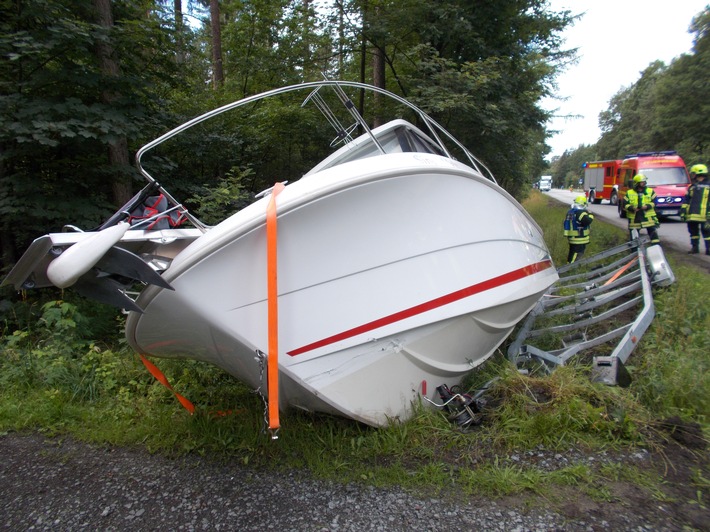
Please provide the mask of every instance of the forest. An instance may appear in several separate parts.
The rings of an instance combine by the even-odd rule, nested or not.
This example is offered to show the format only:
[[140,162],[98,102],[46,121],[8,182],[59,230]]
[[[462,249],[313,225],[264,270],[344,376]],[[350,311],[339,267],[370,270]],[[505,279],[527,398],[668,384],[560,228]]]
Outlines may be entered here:
[[[162,2],[157,0],[0,0],[0,214],[0,273],[6,273],[32,239],[72,222],[85,229],[96,227],[142,187],[133,163],[137,149],[170,129],[202,113],[244,97],[282,86],[328,78],[366,82],[396,93],[418,105],[459,138],[493,172],[499,183],[517,198],[523,198],[538,175],[547,171],[549,112],[540,106],[544,97],[555,96],[555,77],[575,59],[576,50],[565,48],[560,34],[581,15],[568,11],[554,12],[545,0],[326,0],[211,0]],[[187,136],[151,160],[151,170],[169,179],[169,190],[199,216],[217,218],[238,208],[243,200],[280,180],[296,180],[325,155],[319,147],[332,131],[310,130],[308,135],[293,135],[288,114],[267,107],[259,110],[259,119],[243,123],[227,119]],[[696,48],[667,66],[661,63],[650,64],[639,81],[616,95],[601,118],[605,134],[596,146],[582,146],[554,161],[553,174],[559,182],[580,167],[580,158],[610,157],[626,151],[675,148],[688,160],[708,161],[708,136],[705,125],[709,111],[706,84],[710,14],[707,10],[692,21]]]

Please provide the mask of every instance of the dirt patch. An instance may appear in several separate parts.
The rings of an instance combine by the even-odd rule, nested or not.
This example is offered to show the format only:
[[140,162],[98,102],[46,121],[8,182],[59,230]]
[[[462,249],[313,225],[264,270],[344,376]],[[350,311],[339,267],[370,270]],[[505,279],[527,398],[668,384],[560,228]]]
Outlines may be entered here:
[[[576,486],[555,488],[543,498],[538,498],[537,503],[553,509],[568,520],[563,529],[576,530],[579,522],[588,521],[591,515],[596,517],[589,530],[633,530],[710,531],[710,505],[708,457],[705,445],[700,445],[703,449],[689,449],[670,437],[665,446],[656,453],[649,453],[642,459],[638,459],[632,453],[622,457],[621,462],[633,466],[639,473],[638,478],[618,479],[610,482],[598,483],[582,491]],[[588,455],[579,461],[588,463],[589,458],[598,458],[594,455]]]
[[702,430],[699,424],[695,423],[688,423],[675,416],[663,420],[659,424],[659,428],[667,433],[671,439],[677,443],[683,448],[690,450],[703,451],[707,449],[707,442],[704,437]]

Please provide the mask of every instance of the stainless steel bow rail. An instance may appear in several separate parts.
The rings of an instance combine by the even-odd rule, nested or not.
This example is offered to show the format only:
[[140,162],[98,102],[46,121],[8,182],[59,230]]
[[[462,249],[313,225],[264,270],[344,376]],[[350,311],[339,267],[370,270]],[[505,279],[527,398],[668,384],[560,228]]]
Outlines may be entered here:
[[647,239],[641,240],[636,233],[634,240],[558,269],[560,279],[545,294],[523,322],[507,352],[508,357],[522,373],[535,369],[551,373],[556,367],[565,365],[574,356],[592,356],[592,380],[611,385],[627,386],[631,380],[624,364],[650,325],[655,315],[652,286],[668,286],[676,280],[659,245],[647,246]]

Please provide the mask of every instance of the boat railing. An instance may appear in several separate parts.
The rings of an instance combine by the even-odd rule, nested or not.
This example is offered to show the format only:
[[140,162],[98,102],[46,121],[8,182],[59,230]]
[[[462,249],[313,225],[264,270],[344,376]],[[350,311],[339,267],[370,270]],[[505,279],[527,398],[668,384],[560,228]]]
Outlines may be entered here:
[[[140,148],[135,155],[136,167],[145,180],[166,197],[172,206],[179,206],[180,211],[193,225],[205,232],[209,227],[192,214],[170,195],[142,165],[143,155],[179,134],[199,124],[224,113],[261,100],[296,91],[312,91],[306,101],[312,101],[316,107],[326,114],[326,118],[338,133],[339,137],[348,138],[356,127],[343,128],[318,92],[323,87],[330,87],[334,89],[339,99],[356,121],[356,125],[362,127],[374,138],[367,124],[343,89],[347,88],[368,90],[386,96],[413,111],[429,131],[433,139],[447,157],[453,158],[442,137],[457,147],[465,156],[472,167],[487,179],[497,183],[491,171],[449,132],[421,109],[400,96],[384,89],[363,83],[357,82],[325,79],[320,81],[303,83],[279,88],[241,99],[212,110],[194,118],[169,131]],[[384,153],[382,146],[374,139],[377,146]]]
[[336,132],[336,136],[329,146],[333,147],[344,142],[351,142],[353,138],[352,134],[357,130],[360,125],[358,121],[346,128],[342,124],[320,93],[320,86],[310,93],[302,103],[301,108],[311,102],[323,115]]
[[356,122],[347,129],[343,127],[322,96],[319,92],[321,87],[316,88],[304,101],[301,106],[305,106],[311,100],[325,117],[328,122],[335,128],[337,135],[331,145],[332,147],[340,142],[348,142],[353,140],[352,133],[358,128],[362,128],[369,136],[381,154],[386,154],[385,150],[377,138],[352,101],[343,90],[340,85],[335,85],[333,88],[339,100]]
[[585,259],[558,268],[559,279],[546,293],[521,324],[514,341],[509,345],[507,356],[521,372],[538,371],[550,373],[557,367],[566,365],[573,357],[592,356],[591,380],[611,385],[628,385],[630,377],[624,365],[653,320],[655,313],[652,286],[669,286],[675,279],[659,245],[647,246],[647,239],[636,236],[634,240]]

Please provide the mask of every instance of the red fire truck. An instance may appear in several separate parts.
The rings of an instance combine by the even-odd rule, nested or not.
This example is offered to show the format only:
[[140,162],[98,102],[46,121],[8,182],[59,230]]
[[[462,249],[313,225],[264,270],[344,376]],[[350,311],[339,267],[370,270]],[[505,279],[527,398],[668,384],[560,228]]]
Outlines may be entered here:
[[643,174],[647,179],[647,185],[655,190],[656,195],[655,206],[656,213],[662,217],[679,215],[690,181],[683,159],[674,151],[663,151],[659,152],[643,152],[626,156],[622,161],[619,170],[620,180],[618,194],[619,199],[618,210],[620,217],[625,218],[625,213],[622,209],[622,201],[627,189],[633,187],[633,177],[638,174]]
[[584,172],[584,190],[589,202],[598,204],[603,200],[607,200],[613,205],[617,205],[619,198],[619,192],[618,192],[620,180],[619,175],[619,170],[622,160],[607,160],[603,161],[587,162],[583,164]]

